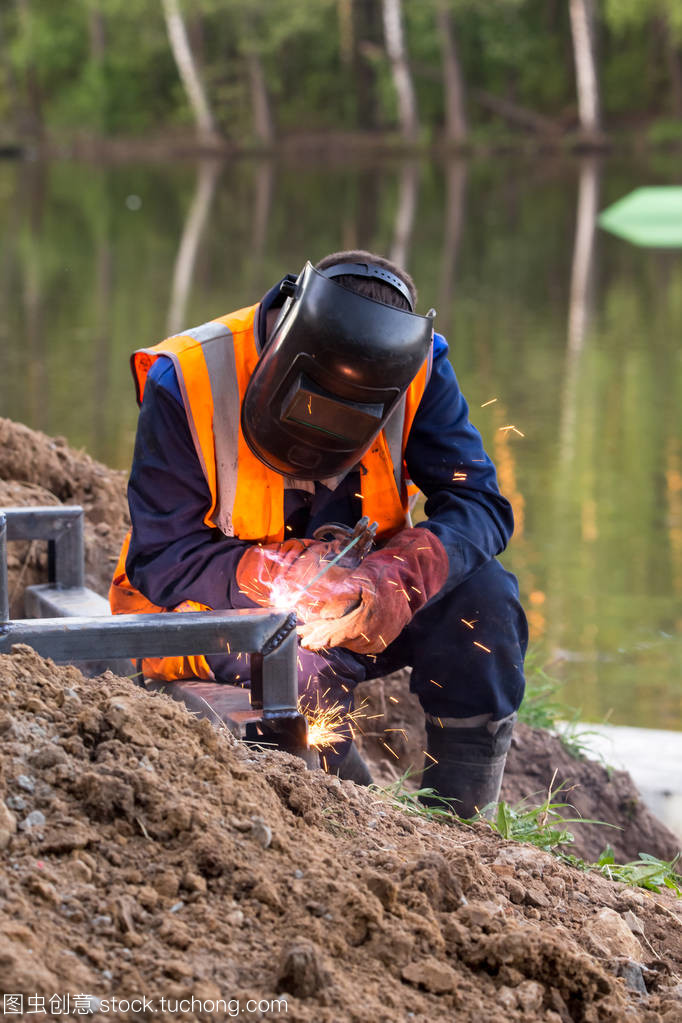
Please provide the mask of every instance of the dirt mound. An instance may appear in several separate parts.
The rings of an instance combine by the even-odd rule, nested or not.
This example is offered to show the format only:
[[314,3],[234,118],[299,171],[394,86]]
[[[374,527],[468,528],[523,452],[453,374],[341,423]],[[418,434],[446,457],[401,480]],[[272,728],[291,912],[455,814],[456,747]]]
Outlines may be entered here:
[[[250,750],[159,694],[150,694],[111,674],[87,681],[72,667],[56,667],[24,646],[0,658],[3,707],[0,713],[0,984],[3,994],[24,995],[24,1007],[70,994],[72,1008],[90,994],[111,1013],[111,999],[147,999],[147,1008],[131,1011],[119,1003],[117,1019],[276,1019],[285,1014],[277,999],[287,999],[286,1019],[319,1023],[447,1019],[467,1021],[679,1021],[682,1016],[682,903],[668,894],[648,895],[566,867],[547,854],[499,840],[482,825],[469,828],[408,817],[369,791],[317,771],[308,772],[296,757]],[[247,1009],[248,999],[261,1003],[259,1015]],[[235,1010],[215,1011],[220,998]]]
[[[81,504],[85,509],[86,572],[88,585],[105,596],[129,520],[125,491],[126,474],[111,470],[81,452],[73,451],[62,438],[54,438],[0,417],[0,506],[60,503]],[[571,788],[569,799],[580,815],[619,826],[619,831],[586,824],[575,828],[575,854],[593,861],[608,842],[619,860],[635,859],[641,850],[668,860],[680,847],[677,838],[647,810],[629,776],[624,772],[608,773],[599,763],[572,759],[558,739],[546,732],[519,726],[511,749],[502,794],[510,803],[535,793],[545,793],[557,768],[556,786],[565,780]],[[367,700],[367,714],[375,728],[359,741],[378,781],[388,781],[409,768],[421,770],[425,743],[423,717],[417,698],[409,693],[409,674],[403,671],[383,681],[368,683],[358,688],[358,701]],[[46,579],[46,545],[34,542],[9,544],[9,580],[13,617],[23,615],[23,587]]]
[[[513,806],[528,796],[530,806],[542,803],[551,783],[555,789],[566,783],[556,801],[570,803],[563,815],[605,822],[617,828],[583,823],[569,827],[576,839],[570,851],[588,861],[595,861],[607,844],[613,847],[617,862],[634,861],[642,851],[669,861],[678,851],[681,845],[676,836],[647,809],[628,772],[607,770],[605,766],[591,759],[578,759],[570,754],[558,737],[546,731],[517,724],[505,771],[501,797]],[[424,717],[417,697],[409,692],[409,671],[401,671],[377,682],[365,683],[356,690],[357,697],[365,701],[367,716],[361,723],[365,734],[357,741],[373,768],[375,779],[385,785],[406,771],[414,772],[417,782],[424,760],[425,736]],[[370,731],[364,722],[370,718],[375,728]],[[428,785],[428,771],[424,783]]]
[[[85,513],[86,584],[103,595],[107,593],[122,541],[129,524],[125,473],[112,470],[81,452],[73,451],[63,438],[53,438],[0,416],[0,506],[52,505],[60,503],[83,505]],[[8,569],[12,616],[23,616],[22,592],[26,586],[46,579],[46,544],[34,543],[12,543],[9,548]]]

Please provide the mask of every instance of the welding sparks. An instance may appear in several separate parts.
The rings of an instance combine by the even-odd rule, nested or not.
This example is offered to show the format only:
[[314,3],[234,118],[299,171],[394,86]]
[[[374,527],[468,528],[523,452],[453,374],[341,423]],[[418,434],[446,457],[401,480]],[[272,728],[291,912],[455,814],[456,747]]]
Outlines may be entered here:
[[345,731],[355,717],[357,712],[348,710],[343,704],[336,702],[328,706],[321,705],[319,692],[316,706],[305,706],[303,701],[299,700],[299,711],[308,719],[308,744],[311,749],[331,748],[335,753],[335,746],[347,738]]
[[392,702],[397,704],[399,701],[398,699],[392,696],[389,696],[388,699]]
[[382,745],[397,759],[399,759],[399,755],[386,743],[382,741]]
[[496,402],[497,402],[498,398],[496,397],[492,399],[491,399],[484,403],[479,407],[483,408],[486,407]]
[[474,645],[478,647],[484,651],[491,654],[491,650],[482,644],[476,641],[474,641]]
[[498,428],[502,432],[507,432],[512,431],[519,435],[519,436],[524,437],[525,435],[512,424]]
[[456,482],[467,481],[467,473],[461,472],[455,472],[452,477],[452,481]]
[[309,395],[307,409],[309,414],[311,415],[312,414],[312,410],[311,405],[312,399]]
[[440,683],[432,679],[431,678],[430,682],[440,688],[443,688],[443,685]]
[[425,756],[429,757],[435,764],[438,764],[438,760],[425,750],[422,750]]
[[404,736],[407,741],[408,738],[407,731],[403,728],[385,728],[384,731],[387,732],[401,732]]
[[461,621],[464,624],[470,629],[474,630],[474,625],[477,621],[478,620],[474,620],[468,621],[462,618]]

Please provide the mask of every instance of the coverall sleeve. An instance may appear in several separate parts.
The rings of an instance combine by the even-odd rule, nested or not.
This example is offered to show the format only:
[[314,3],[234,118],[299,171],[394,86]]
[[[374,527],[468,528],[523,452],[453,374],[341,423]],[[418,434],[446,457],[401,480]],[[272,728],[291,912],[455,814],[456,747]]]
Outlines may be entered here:
[[503,551],[513,531],[513,512],[510,504],[499,492],[495,468],[484,449],[481,436],[469,420],[468,405],[461,392],[453,369],[447,358],[447,344],[441,335],[436,335],[432,374],[417,411],[408,439],[405,455],[408,474],[426,497],[425,512],[428,520],[417,525],[436,534],[449,555],[450,571],[444,590],[450,589],[462,583],[487,562]]
[[159,358],[148,375],[138,422],[132,468],[128,486],[128,499],[132,524],[132,537],[125,568],[131,583],[156,605],[170,608],[188,599],[200,602],[214,609],[257,606],[239,593],[234,577],[237,563],[249,543],[229,537],[203,523],[210,504],[210,492],[197,457],[172,364],[167,358]]

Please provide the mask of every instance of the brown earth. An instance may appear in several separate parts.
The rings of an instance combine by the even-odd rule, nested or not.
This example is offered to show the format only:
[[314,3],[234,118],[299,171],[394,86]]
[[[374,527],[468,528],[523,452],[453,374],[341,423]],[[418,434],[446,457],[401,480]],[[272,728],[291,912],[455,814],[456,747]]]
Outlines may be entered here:
[[[286,754],[254,751],[188,713],[166,696],[150,694],[111,674],[93,680],[42,659],[27,647],[1,657],[0,774],[0,993],[49,999],[54,995],[155,999],[156,1012],[118,1010],[113,1018],[210,1020],[231,1017],[211,1010],[216,999],[231,999],[232,1019],[277,1019],[285,1015],[282,1005],[250,1014],[246,1000],[287,999],[286,1019],[316,1023],[389,1023],[406,1020],[510,1021],[679,1023],[682,1018],[682,902],[670,894],[647,894],[565,866],[549,854],[498,839],[484,824],[468,827],[409,817],[373,792],[313,770]],[[194,998],[204,1003],[186,1011],[176,1010],[176,1000]]]
[[[627,772],[611,772],[593,760],[575,760],[555,735],[518,724],[507,765],[501,797],[513,804],[528,796],[536,803],[543,800],[556,770],[555,788],[564,782],[569,794],[557,799],[571,803],[564,815],[608,822],[620,830],[587,824],[571,826],[576,839],[572,852],[593,862],[608,842],[613,847],[618,861],[635,860],[641,851],[670,860],[679,849],[679,840],[647,809]],[[68,446],[64,438],[53,438],[11,420],[0,418],[0,506],[61,503],[82,505],[85,510],[86,584],[105,596],[123,537],[129,525],[125,473],[113,470]],[[425,745],[423,715],[417,698],[409,692],[409,672],[399,672],[385,680],[363,684],[357,691],[357,703],[366,702],[367,717],[372,717],[374,728],[358,741],[372,767],[376,782],[388,783],[409,769],[417,780],[424,760],[422,752]],[[22,593],[25,586],[46,579],[46,551],[43,543],[10,543],[9,547],[9,587],[14,618],[23,615]]]
[[[455,1020],[630,1021],[682,1023],[682,900],[632,889],[571,868],[532,847],[500,841],[484,824],[468,827],[411,817],[376,793],[312,770],[286,754],[253,751],[191,716],[175,703],[109,674],[92,681],[23,647],[0,659],[0,993],[41,996],[91,993],[100,999],[154,997],[156,1012],[110,1011],[118,1019],[277,1019],[284,1011],[247,1012],[246,999],[287,999],[287,1019],[321,1023]],[[0,419],[0,503],[67,502],[85,505],[88,580],[104,593],[127,521],[123,476],[26,427]],[[623,825],[623,834],[579,826],[575,852],[592,859],[608,840],[624,859],[645,851],[670,858],[676,841],[643,807],[629,777],[570,757],[553,736],[521,726],[510,756],[504,794],[509,800],[546,789],[555,769],[578,785],[569,798],[585,814]],[[366,686],[364,694],[384,716],[361,741],[380,782],[421,761],[420,710],[403,674]],[[11,572],[17,601],[28,578],[44,578],[38,552],[14,553]],[[160,999],[233,999],[228,1012],[163,1010]]]
[[[569,826],[575,840],[568,851],[590,862],[595,861],[608,843],[612,847],[618,862],[634,861],[642,851],[669,861],[680,850],[680,840],[648,810],[628,772],[608,769],[604,764],[591,759],[578,759],[570,754],[557,735],[519,723],[516,727],[506,766],[501,797],[512,806],[527,798],[527,806],[543,803],[551,784],[554,792],[564,785],[553,801],[568,804],[561,812],[566,817],[605,822],[616,827],[582,823]],[[365,710],[375,727],[370,733],[361,721],[365,735],[357,741],[372,766],[376,781],[387,784],[408,770],[420,783],[420,772],[424,762],[425,734],[423,714],[417,697],[409,692],[409,673],[404,670],[377,682],[363,683],[356,691],[357,698],[366,701]],[[427,772],[423,783],[429,785]]]
[[[85,541],[86,585],[106,596],[123,537],[129,525],[125,473],[109,469],[86,454],[70,448],[63,437],[53,438],[0,416],[0,507],[33,505],[76,504],[83,506],[85,513]],[[21,617],[23,613],[22,593],[25,586],[46,580],[46,545],[41,542],[8,544],[8,570],[12,617]]]

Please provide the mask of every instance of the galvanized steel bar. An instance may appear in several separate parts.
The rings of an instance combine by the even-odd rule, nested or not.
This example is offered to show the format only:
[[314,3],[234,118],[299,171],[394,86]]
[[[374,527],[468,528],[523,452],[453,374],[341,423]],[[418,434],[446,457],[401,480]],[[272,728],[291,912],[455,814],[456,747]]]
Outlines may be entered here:
[[13,643],[28,643],[43,655],[61,661],[114,657],[176,656],[206,653],[224,653],[228,649],[241,652],[260,651],[291,616],[286,612],[264,612],[258,609],[197,612],[117,615],[109,618],[97,617],[70,617],[14,620],[5,622],[0,628],[0,652],[6,652]]
[[48,507],[31,506],[3,509],[7,519],[7,540],[31,540],[38,539],[48,541],[49,581],[64,587],[84,586],[84,568],[83,509],[79,506],[60,506]]

